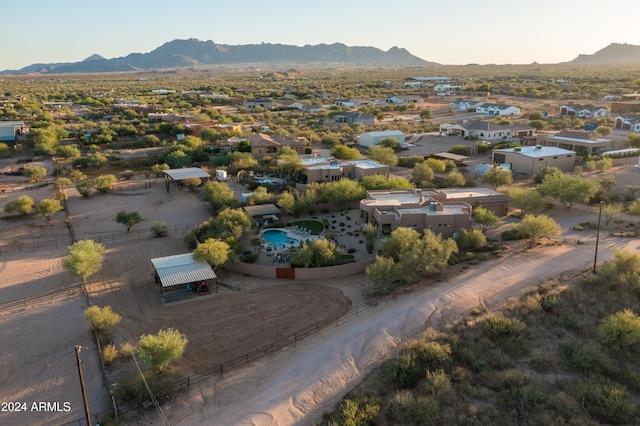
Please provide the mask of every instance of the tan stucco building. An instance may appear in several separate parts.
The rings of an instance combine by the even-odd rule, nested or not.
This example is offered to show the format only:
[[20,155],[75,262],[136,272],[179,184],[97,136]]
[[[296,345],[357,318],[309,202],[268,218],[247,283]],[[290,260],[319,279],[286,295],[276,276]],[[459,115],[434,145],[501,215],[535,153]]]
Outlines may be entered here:
[[513,173],[520,173],[531,176],[537,173],[541,168],[548,167],[556,167],[563,171],[570,171],[574,169],[576,160],[576,152],[560,148],[549,146],[536,145],[494,150],[492,154],[492,164],[509,164],[510,168]]
[[362,159],[364,160],[338,160],[330,158],[320,158],[310,157],[308,158],[303,158],[302,162],[304,166],[302,173],[306,178],[306,182],[329,182],[343,179],[360,180],[364,177],[370,175],[379,174],[388,177],[390,168],[388,165],[384,165],[372,160]]
[[[368,190],[365,199],[361,200],[360,205],[361,214],[363,221],[376,224],[385,232],[390,232],[399,226],[412,228],[420,232],[427,229],[444,237],[453,237],[460,229],[472,229],[472,217],[473,205],[487,207],[493,203],[493,209],[500,211],[500,217],[507,213],[507,198],[502,194],[483,188],[460,189],[454,188],[449,190],[425,189],[406,190],[402,189],[390,190]],[[482,199],[486,199],[487,205],[482,203]]]

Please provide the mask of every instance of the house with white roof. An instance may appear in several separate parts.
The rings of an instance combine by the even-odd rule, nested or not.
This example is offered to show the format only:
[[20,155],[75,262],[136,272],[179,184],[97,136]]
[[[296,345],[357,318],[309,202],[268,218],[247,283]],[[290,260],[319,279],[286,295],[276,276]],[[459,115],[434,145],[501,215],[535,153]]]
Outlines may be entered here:
[[381,141],[385,139],[390,138],[397,140],[403,146],[405,142],[405,136],[403,132],[399,130],[388,130],[386,131],[377,131],[367,132],[359,135],[358,139],[361,146],[372,147],[370,146],[378,145]]
[[448,124],[441,124],[439,129],[441,134],[445,134],[451,136],[457,136],[477,139],[491,141],[506,139],[510,139],[513,135],[513,131],[512,127],[499,124],[487,121],[470,121],[472,122]]
[[562,105],[560,109],[560,115],[569,117],[590,118],[596,118],[605,117],[609,116],[609,110],[604,107],[596,107],[592,105],[569,104],[567,105]]
[[476,101],[459,99],[452,102],[448,105],[458,112],[475,111],[476,107],[484,103],[481,101]]
[[627,115],[622,115],[615,117],[614,128],[615,129],[631,131],[636,133],[640,133],[640,114],[631,114]]
[[476,106],[476,112],[486,115],[498,116],[502,116],[521,115],[521,110],[517,107],[512,105],[502,104],[484,103]]
[[536,145],[494,150],[492,153],[492,164],[509,164],[512,172],[532,176],[538,172],[541,168],[550,167],[556,167],[563,171],[570,171],[574,169],[577,155],[574,151],[555,147]]

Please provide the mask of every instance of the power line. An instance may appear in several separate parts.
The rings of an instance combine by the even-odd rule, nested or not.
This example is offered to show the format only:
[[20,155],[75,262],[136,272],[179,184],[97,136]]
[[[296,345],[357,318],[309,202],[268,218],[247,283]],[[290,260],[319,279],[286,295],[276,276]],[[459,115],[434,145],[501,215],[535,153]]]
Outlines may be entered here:
[[138,371],[144,384],[150,398],[160,417],[164,424],[170,426],[170,423],[162,411],[158,402],[148,384],[140,368],[134,353],[132,356]]

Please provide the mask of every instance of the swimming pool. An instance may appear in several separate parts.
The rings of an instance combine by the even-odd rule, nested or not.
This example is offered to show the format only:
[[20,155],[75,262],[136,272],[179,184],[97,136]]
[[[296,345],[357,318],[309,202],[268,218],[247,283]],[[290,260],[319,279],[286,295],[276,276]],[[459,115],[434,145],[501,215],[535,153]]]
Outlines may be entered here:
[[278,230],[266,230],[262,232],[262,237],[268,244],[268,246],[273,247],[283,246],[287,247],[292,246],[299,246],[299,240],[290,237],[286,231]]

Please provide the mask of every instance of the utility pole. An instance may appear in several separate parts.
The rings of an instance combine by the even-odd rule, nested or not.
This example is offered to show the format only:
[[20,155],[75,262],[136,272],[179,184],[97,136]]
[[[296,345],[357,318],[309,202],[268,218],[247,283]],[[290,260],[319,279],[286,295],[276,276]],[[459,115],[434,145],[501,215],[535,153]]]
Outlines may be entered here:
[[602,209],[603,205],[603,201],[600,201],[599,206],[599,213],[597,227],[596,241],[594,259],[593,268],[592,272],[595,274],[596,272],[597,258],[599,241],[601,222]]
[[88,426],[92,425],[89,408],[87,398],[82,368],[81,364],[82,364],[80,357],[81,346],[75,344],[75,350],[78,370],[82,393],[86,418]]

